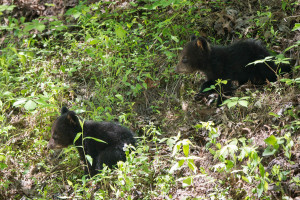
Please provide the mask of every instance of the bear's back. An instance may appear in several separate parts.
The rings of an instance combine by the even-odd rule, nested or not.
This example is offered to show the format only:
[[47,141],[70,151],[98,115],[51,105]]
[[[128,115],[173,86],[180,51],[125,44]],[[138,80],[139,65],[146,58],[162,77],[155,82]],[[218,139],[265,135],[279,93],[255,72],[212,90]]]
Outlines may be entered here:
[[83,133],[84,131],[84,137],[93,137],[104,141],[109,144],[128,143],[135,144],[134,135],[129,129],[123,126],[113,122],[104,122],[86,121],[84,124]]
[[[266,66],[263,62],[255,65],[248,65],[248,64],[258,60],[264,59],[266,57],[270,55],[267,49],[263,46],[259,40],[251,39],[247,39],[232,44],[228,46],[216,46],[212,47],[212,52],[211,65],[213,68],[216,75],[212,79],[220,78],[224,79],[237,80],[241,83],[244,83],[250,80],[255,83],[260,83],[265,81],[266,78],[273,82],[276,78],[274,72]],[[273,70],[275,68],[274,63],[269,61],[268,64]]]

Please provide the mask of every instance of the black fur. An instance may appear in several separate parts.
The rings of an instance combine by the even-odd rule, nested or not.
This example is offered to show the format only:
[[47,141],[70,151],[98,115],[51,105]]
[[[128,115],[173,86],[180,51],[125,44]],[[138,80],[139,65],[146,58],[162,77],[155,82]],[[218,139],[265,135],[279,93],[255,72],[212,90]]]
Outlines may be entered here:
[[[92,139],[83,139],[84,152],[82,146],[82,135],[77,141],[76,139],[75,145],[80,155],[80,159],[89,167],[85,169],[86,175],[89,171],[93,177],[97,172],[97,171],[102,169],[104,163],[111,168],[116,165],[118,161],[126,161],[126,156],[123,148],[125,144],[130,144],[135,146],[135,140],[133,136],[134,134],[128,129],[120,125],[110,122],[103,122],[85,121],[83,127],[83,138],[87,137],[91,137],[99,139],[105,141],[106,143],[99,142]],[[65,106],[61,110],[61,116],[57,118],[52,127],[52,136],[47,146],[52,149],[59,148],[63,148],[68,146],[72,144],[77,134],[82,131],[79,120],[75,112],[68,110]],[[90,155],[93,159],[92,165],[85,163],[84,151],[86,155]]]
[[[204,72],[207,77],[207,81],[202,85],[199,94],[196,95],[196,99],[204,94],[203,90],[211,85],[215,84],[217,79],[228,80],[228,82],[223,89],[225,95],[231,95],[233,89],[231,81],[238,81],[239,85],[244,84],[250,80],[253,84],[264,84],[267,80],[271,82],[276,81],[279,68],[281,68],[281,72],[287,72],[291,71],[291,66],[282,64],[278,68],[273,61],[268,61],[267,64],[261,63],[248,65],[248,64],[257,60],[261,60],[270,55],[266,48],[258,40],[250,39],[244,40],[233,44],[229,46],[212,46],[202,37],[197,38],[192,36],[190,42],[186,44],[180,56],[180,60],[175,70],[176,72],[183,73],[191,73],[198,70]],[[221,97],[219,96],[217,105],[221,104]]]

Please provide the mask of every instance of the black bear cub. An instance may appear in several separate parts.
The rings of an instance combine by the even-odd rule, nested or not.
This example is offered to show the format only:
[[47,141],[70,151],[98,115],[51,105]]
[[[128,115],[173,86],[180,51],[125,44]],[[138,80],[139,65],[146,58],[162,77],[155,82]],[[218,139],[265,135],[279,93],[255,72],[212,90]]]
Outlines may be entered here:
[[[51,132],[52,136],[48,144],[48,148],[53,149],[57,149],[66,147],[72,144],[77,134],[78,133],[83,131],[83,133],[76,141],[75,144],[79,153],[81,159],[88,167],[85,168],[85,173],[94,176],[99,170],[103,169],[104,162],[108,167],[112,168],[119,161],[125,161],[126,157],[125,153],[123,149],[125,144],[131,145],[135,146],[135,142],[134,135],[130,130],[120,125],[110,122],[104,122],[84,121],[83,130],[81,126],[78,118],[75,112],[69,111],[66,107],[62,107],[61,112],[61,116],[58,117],[53,124]],[[93,161],[91,166],[89,162],[86,163],[85,155],[90,155]],[[99,139],[105,142],[105,143],[94,140],[93,138]],[[82,136],[84,139],[82,144]],[[84,152],[82,147],[82,146],[84,147]]]
[[[232,90],[233,90],[231,81],[237,81],[239,85],[244,84],[250,80],[253,84],[263,84],[267,80],[272,82],[277,80],[277,74],[279,70],[278,66],[273,61],[269,61],[265,63],[261,63],[248,65],[248,64],[257,60],[261,60],[270,55],[266,48],[258,40],[250,39],[244,40],[233,44],[229,46],[211,46],[205,38],[192,36],[191,41],[186,44],[179,58],[179,62],[176,67],[175,71],[179,73],[191,73],[199,70],[200,71],[204,72],[207,77],[207,81],[202,85],[199,93],[195,97],[196,101],[204,95],[203,90],[215,84],[217,79],[228,80],[228,84],[223,87],[223,94],[227,95],[231,95]],[[290,65],[284,64],[279,65],[281,72],[289,72],[291,69]],[[218,106],[222,103],[220,95],[217,104]]]

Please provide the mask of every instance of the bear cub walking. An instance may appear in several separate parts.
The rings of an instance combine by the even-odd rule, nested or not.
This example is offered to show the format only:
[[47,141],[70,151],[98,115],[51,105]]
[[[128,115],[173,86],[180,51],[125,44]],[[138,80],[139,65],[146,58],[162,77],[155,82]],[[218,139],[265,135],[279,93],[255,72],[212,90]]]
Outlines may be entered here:
[[[81,160],[89,167],[84,169],[86,174],[90,173],[93,177],[98,171],[102,169],[104,163],[111,168],[116,165],[118,161],[125,161],[126,157],[125,153],[123,149],[125,144],[130,144],[135,146],[135,142],[134,135],[130,130],[120,125],[110,122],[103,122],[85,121],[83,127],[83,134],[76,140],[75,144],[79,153]],[[48,144],[48,148],[53,149],[57,149],[66,147],[72,144],[77,134],[82,131],[79,120],[75,112],[69,111],[66,107],[62,107],[61,112],[61,116],[58,117],[53,124],[51,132],[52,136]],[[86,163],[85,155],[90,155],[93,161],[91,166],[90,163]],[[104,141],[105,143],[97,141],[88,137],[92,137]],[[84,139],[83,142],[83,149],[82,146],[82,135]]]
[[[223,87],[223,94],[230,95],[233,90],[231,81],[238,81],[239,86],[240,85],[244,84],[250,80],[253,84],[264,84],[267,80],[273,82],[277,80],[278,66],[272,61],[268,61],[267,64],[261,63],[248,65],[248,64],[257,60],[261,60],[270,55],[266,48],[258,41],[253,39],[249,39],[235,43],[229,46],[211,46],[205,38],[192,36],[191,41],[186,44],[179,58],[180,59],[175,71],[179,73],[191,73],[199,70],[200,71],[204,72],[207,77],[207,81],[202,85],[199,93],[195,97],[196,100],[203,96],[205,92],[203,90],[215,84],[217,79],[228,80],[228,84]],[[291,71],[290,65],[284,64],[279,65],[281,72],[287,72]],[[217,106],[222,103],[220,95],[218,98]]]

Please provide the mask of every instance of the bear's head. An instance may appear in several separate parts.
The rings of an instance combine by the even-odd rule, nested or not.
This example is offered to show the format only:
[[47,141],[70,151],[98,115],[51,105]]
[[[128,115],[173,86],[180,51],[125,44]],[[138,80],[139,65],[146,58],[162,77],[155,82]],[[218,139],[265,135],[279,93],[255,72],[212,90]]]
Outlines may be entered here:
[[207,68],[208,61],[211,50],[210,46],[206,39],[202,37],[198,37],[197,39],[195,35],[191,36],[191,41],[186,44],[186,45],[179,56],[179,62],[174,70],[178,73],[190,73],[194,72],[198,70],[203,71]]
[[81,132],[81,128],[79,120],[75,112],[71,111],[69,111],[67,107],[62,107],[61,112],[61,116],[58,117],[55,121],[52,126],[51,133],[51,138],[48,144],[48,148],[53,149],[58,149],[66,147],[72,144],[78,132]]

